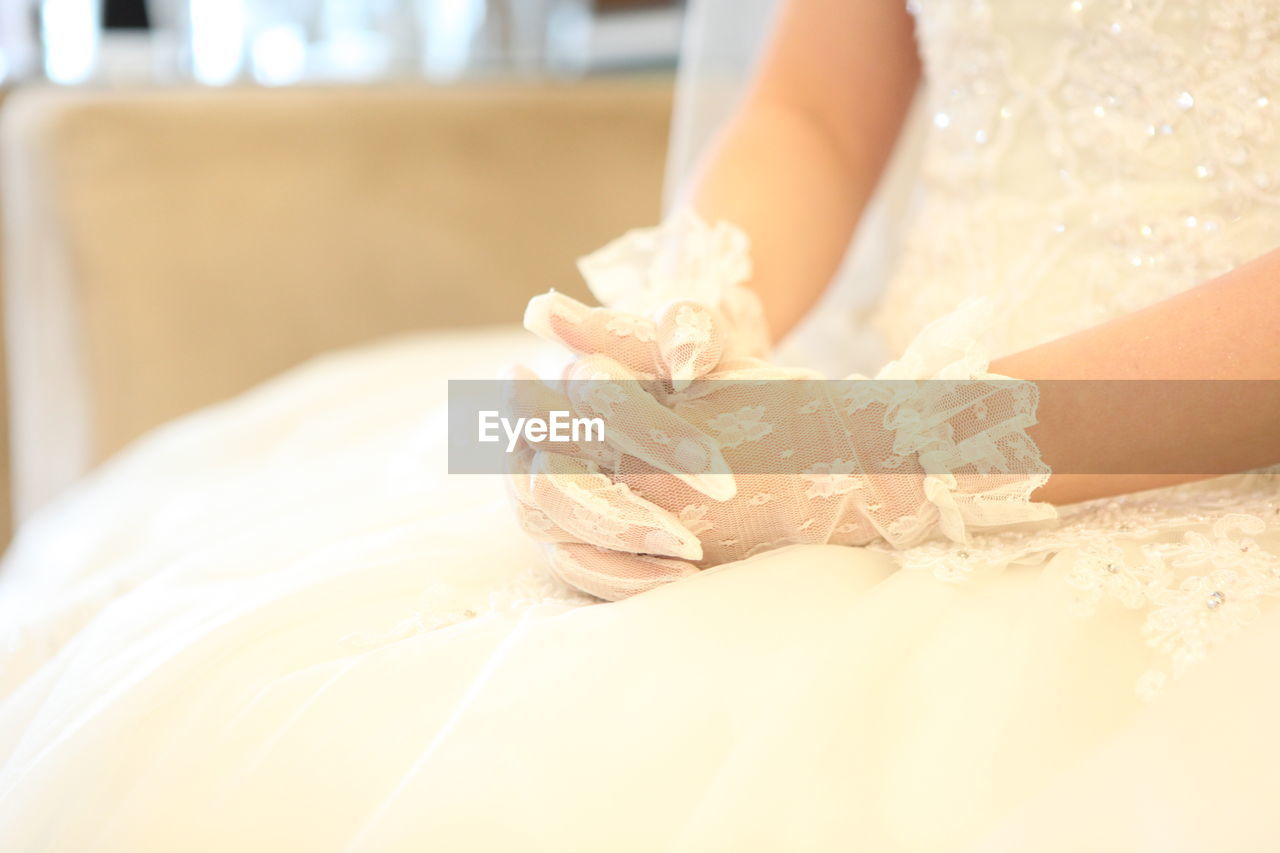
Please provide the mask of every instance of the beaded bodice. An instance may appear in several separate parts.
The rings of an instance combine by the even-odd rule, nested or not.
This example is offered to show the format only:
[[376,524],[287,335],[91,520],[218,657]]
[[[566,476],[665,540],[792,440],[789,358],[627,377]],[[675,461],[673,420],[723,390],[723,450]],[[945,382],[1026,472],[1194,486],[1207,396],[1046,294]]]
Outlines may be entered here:
[[[926,130],[915,192],[904,227],[902,254],[874,320],[892,351],[900,352],[922,328],[973,296],[987,296],[992,324],[979,332],[992,354],[1013,352],[1128,313],[1216,277],[1280,246],[1280,11],[1280,4],[1262,0],[910,0],[926,77]],[[1143,613],[1140,630],[1160,656],[1138,686],[1146,696],[1202,658],[1219,639],[1249,623],[1266,604],[1280,596],[1280,468],[1068,507],[1058,528],[978,537],[964,547],[938,542],[897,554],[903,568],[925,570],[950,581],[1048,559],[1084,612],[1116,606]]]
[[989,342],[996,354],[1016,350],[1139,308],[1214,277],[1275,247],[1280,195],[1280,4],[1247,0],[910,0],[927,81],[929,125],[916,198],[905,233],[905,252],[876,320],[894,350],[900,349],[924,325],[972,295],[988,294],[1000,308]]

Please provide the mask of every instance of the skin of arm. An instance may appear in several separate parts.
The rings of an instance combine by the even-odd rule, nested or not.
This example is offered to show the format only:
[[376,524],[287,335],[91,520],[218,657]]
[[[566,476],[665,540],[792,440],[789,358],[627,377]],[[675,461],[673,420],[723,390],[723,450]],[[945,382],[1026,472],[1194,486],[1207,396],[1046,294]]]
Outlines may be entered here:
[[722,132],[699,168],[689,200],[704,219],[731,221],[751,236],[754,273],[749,285],[762,300],[769,329],[775,340],[788,331],[807,313],[828,286],[841,261],[864,208],[881,175],[898,138],[921,73],[912,20],[903,3],[890,0],[790,0],[783,6],[758,72],[736,117]]
[[[878,0],[787,0],[743,106],[709,152],[691,189],[691,203],[705,219],[731,221],[751,235],[754,271],[750,286],[760,297],[775,340],[803,318],[829,284],[896,143],[921,74],[912,20],[903,3]],[[1048,465],[1058,472],[1034,498],[1061,505],[1207,478],[1210,474],[1104,474],[1087,471],[1179,470],[1228,473],[1280,462],[1280,396],[1251,392],[1233,400],[1220,383],[1205,383],[1205,399],[1195,400],[1193,387],[1180,385],[1172,395],[1161,382],[1113,383],[1093,381],[1042,383],[1037,425],[1030,431]],[[1143,310],[992,363],[992,372],[1032,380],[1280,379],[1280,249],[1211,282]]]
[[[1078,381],[1042,383],[1037,425],[1029,430],[1045,461],[1056,473],[1033,497],[1058,505],[1165,486],[1280,463],[1280,250],[1276,250],[1205,284],[1128,315],[992,362],[992,372],[1029,380],[1219,380],[1199,383]],[[1213,472],[1196,474],[1086,473],[1141,470]],[[1271,380],[1265,383],[1228,380]]]

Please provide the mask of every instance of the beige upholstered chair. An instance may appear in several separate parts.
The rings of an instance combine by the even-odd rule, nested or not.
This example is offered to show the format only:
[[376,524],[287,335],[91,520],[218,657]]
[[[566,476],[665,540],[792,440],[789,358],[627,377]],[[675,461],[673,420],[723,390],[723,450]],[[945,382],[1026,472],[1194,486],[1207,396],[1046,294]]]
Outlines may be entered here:
[[102,459],[160,422],[232,395],[319,352],[411,330],[517,321],[527,297],[550,286],[581,294],[573,260],[628,228],[656,222],[670,106],[669,80],[620,80],[582,84],[424,88],[111,92],[30,90],[11,95],[3,114],[4,261],[13,511],[19,520]]

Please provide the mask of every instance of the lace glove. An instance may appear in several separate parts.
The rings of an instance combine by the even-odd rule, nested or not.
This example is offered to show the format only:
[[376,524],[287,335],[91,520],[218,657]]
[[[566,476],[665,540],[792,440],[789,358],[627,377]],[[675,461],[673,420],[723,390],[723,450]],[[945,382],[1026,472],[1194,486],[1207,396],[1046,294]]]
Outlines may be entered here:
[[590,308],[561,294],[551,293],[532,299],[526,313],[526,326],[584,356],[568,366],[560,380],[548,385],[523,366],[510,369],[506,410],[513,418],[548,418],[553,411],[572,412],[575,408],[567,393],[596,362],[625,379],[618,388],[598,384],[584,390],[609,420],[645,425],[645,438],[632,445],[626,433],[615,433],[612,441],[534,446],[522,437],[508,460],[509,488],[521,526],[533,537],[548,543],[550,562],[564,580],[599,597],[616,599],[694,572],[704,553],[698,536],[669,511],[613,478],[628,450],[645,457],[644,442],[654,434],[664,435],[669,453],[660,458],[649,454],[653,472],[682,483],[689,492],[714,501],[729,500],[737,492],[734,478],[716,440],[660,402],[717,366],[732,365],[745,369],[767,363],[744,356],[723,358],[732,324],[718,311],[696,303],[674,302],[652,319],[604,308]]
[[771,345],[759,298],[743,286],[752,274],[746,234],[726,223],[709,225],[685,209],[657,228],[633,230],[577,262],[579,269],[593,294],[606,308],[592,308],[554,291],[531,300],[523,320],[527,329],[582,356],[605,352],[643,379],[664,378],[678,390],[713,369],[741,362],[757,362],[768,357]]
[[[1035,422],[1036,386],[985,372],[985,360],[970,348],[956,346],[955,327],[970,318],[959,314],[923,333],[904,358],[882,370],[879,380],[824,381],[807,372],[781,369],[755,358],[722,362],[683,388],[638,373],[609,355],[611,340],[574,330],[575,351],[598,350],[569,366],[559,389],[525,383],[518,414],[546,417],[555,409],[605,421],[605,442],[596,446],[523,446],[518,454],[515,480],[531,533],[550,541],[551,564],[563,579],[602,598],[617,598],[696,571],[784,545],[802,543],[866,544],[879,540],[904,548],[938,533],[963,542],[968,530],[1052,517],[1052,508],[1029,503],[1029,495],[1049,474],[1025,430]],[[534,300],[530,314],[567,307],[564,296],[553,302]],[[712,311],[707,313],[712,341],[718,328]],[[904,379],[923,374],[938,377],[930,382]],[[733,474],[733,490],[722,485],[727,470]]]
[[[740,284],[749,274],[745,236],[726,224],[710,227],[686,213],[658,229],[632,232],[579,264],[597,296],[615,307],[593,309],[557,294],[534,299],[525,326],[585,357],[569,367],[555,388],[519,371],[511,406],[522,417],[567,410],[605,419],[607,441],[599,444],[521,446],[512,459],[512,488],[525,529],[547,543],[552,566],[567,582],[603,598],[616,599],[715,565],[786,544],[808,542],[864,544],[881,538],[900,548],[939,532],[963,541],[967,529],[1052,517],[1052,508],[1028,502],[1028,495],[1048,477],[1024,428],[1034,423],[1035,387],[986,373],[986,362],[964,335],[986,311],[977,303],[923,332],[902,359],[884,368],[879,378],[901,380],[930,376],[964,382],[824,383],[813,373],[782,370],[762,361],[766,338],[758,304]],[[664,302],[678,294],[694,294],[700,301]]]
[[[746,235],[727,224],[708,225],[691,212],[681,211],[658,228],[634,230],[578,262],[580,270],[594,294],[610,308],[593,308],[554,292],[532,299],[525,316],[525,327],[581,356],[605,352],[637,382],[663,384],[667,390],[678,390],[713,369],[736,364],[762,364],[770,345],[760,303],[743,285],[751,273]],[[572,584],[606,598],[620,598],[697,570],[689,561],[702,559],[701,541],[671,514],[605,476],[619,456],[616,450],[591,444],[557,447],[560,452],[539,454],[523,443],[509,460],[511,492],[523,529],[548,543],[552,566],[563,566],[562,576]],[[717,498],[730,498],[735,487],[725,462],[711,439],[648,398],[649,409],[636,415],[668,430],[683,464],[667,470],[697,492]],[[536,416],[549,410],[565,411],[564,396],[541,384],[533,373],[518,366],[508,373],[514,393],[508,407],[517,416]],[[576,574],[569,566],[584,560],[591,568]],[[553,522],[543,506],[552,508]]]

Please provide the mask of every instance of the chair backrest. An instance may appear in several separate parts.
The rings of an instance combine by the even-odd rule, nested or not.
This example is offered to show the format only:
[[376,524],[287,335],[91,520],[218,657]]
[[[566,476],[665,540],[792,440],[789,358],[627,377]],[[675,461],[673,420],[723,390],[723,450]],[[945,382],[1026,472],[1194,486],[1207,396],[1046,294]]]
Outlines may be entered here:
[[13,505],[18,520],[105,457],[156,424],[236,393],[317,353],[403,331],[518,321],[528,296],[551,287],[583,295],[573,260],[627,229],[657,221],[671,101],[670,79],[550,85],[313,89],[160,90],[136,93],[29,90],[16,93],[5,106],[2,131],[5,275]]

